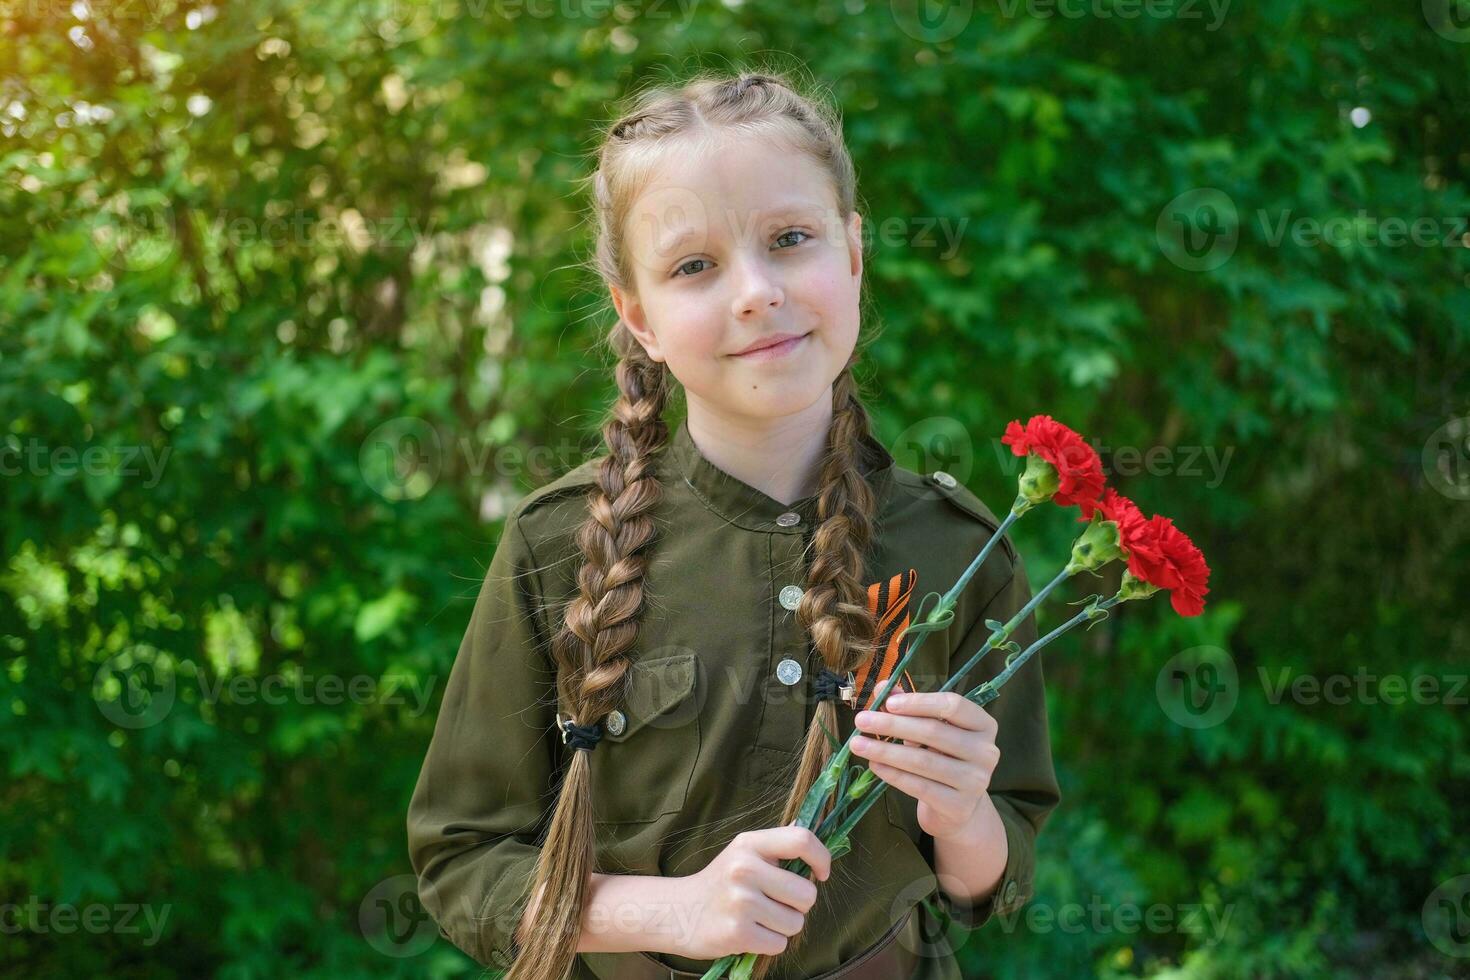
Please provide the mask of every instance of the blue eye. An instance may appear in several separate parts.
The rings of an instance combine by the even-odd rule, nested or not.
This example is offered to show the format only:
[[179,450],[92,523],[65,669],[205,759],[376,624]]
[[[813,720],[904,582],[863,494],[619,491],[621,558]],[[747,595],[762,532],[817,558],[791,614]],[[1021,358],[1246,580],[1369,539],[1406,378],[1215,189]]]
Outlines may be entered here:
[[[702,263],[707,266],[709,260],[701,259],[693,259],[682,264],[671,273],[671,277],[687,277],[695,275],[704,270],[702,267],[693,271],[686,271],[691,266]],[[790,229],[777,236],[775,241],[779,243],[791,236],[798,235],[802,236],[801,240],[793,242],[789,245],[781,246],[782,249],[793,247],[800,244],[804,241],[813,237],[810,233],[799,229]]]

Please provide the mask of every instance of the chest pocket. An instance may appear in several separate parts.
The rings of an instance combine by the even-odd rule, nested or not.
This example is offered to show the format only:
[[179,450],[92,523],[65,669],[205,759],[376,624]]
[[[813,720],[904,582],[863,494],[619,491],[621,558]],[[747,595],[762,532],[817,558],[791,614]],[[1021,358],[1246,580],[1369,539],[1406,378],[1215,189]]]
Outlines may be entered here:
[[684,809],[700,748],[699,700],[696,696],[698,665],[694,651],[633,662],[627,676],[620,732],[617,718],[610,715],[602,720],[604,736],[591,754],[594,823],[619,824],[651,821]]

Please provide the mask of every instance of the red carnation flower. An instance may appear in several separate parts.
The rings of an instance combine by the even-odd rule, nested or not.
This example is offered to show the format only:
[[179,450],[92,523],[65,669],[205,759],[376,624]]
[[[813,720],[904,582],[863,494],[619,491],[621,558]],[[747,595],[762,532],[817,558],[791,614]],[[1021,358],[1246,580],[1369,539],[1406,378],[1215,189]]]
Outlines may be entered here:
[[1051,500],[1062,506],[1078,505],[1084,518],[1090,519],[1105,483],[1100,460],[1096,453],[1077,432],[1045,415],[1035,415],[1023,426],[1016,420],[1009,422],[1002,443],[1011,447],[1015,456],[1036,455],[1054,468],[1058,474],[1059,486]]
[[[1141,570],[1145,561],[1159,562],[1163,555],[1158,539],[1158,533],[1134,502],[1111,487],[1107,487],[1096,505],[1104,519],[1115,523],[1119,530],[1119,546],[1128,557],[1130,569],[1136,577],[1144,578]],[[1089,518],[1079,518],[1080,522]]]
[[1152,585],[1169,590],[1171,605],[1181,616],[1193,616],[1202,613],[1210,570],[1200,549],[1165,516],[1155,515],[1146,522],[1137,533],[1138,550],[1129,552],[1129,570],[1138,578]]

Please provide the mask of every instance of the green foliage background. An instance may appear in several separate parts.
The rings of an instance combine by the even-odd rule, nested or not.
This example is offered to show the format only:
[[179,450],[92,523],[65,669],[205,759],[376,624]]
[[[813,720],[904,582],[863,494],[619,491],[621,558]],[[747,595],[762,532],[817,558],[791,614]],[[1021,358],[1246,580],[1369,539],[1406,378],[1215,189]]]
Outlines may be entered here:
[[[1207,614],[1181,621],[1155,600],[1046,653],[1063,804],[1044,833],[1036,906],[1208,903],[1230,913],[1225,933],[990,923],[962,951],[968,972],[1013,976],[1449,976],[1467,968],[1426,938],[1425,902],[1439,884],[1470,872],[1467,710],[1447,704],[1273,701],[1263,676],[1375,673],[1450,678],[1466,674],[1470,504],[1442,484],[1470,466],[1464,442],[1439,452],[1441,426],[1470,413],[1470,241],[1450,233],[1470,210],[1470,32],[1454,29],[1460,5],[1337,0],[1140,6],[1119,2],[637,4],[254,0],[211,7],[141,0],[82,5],[0,4],[0,445],[6,449],[0,582],[0,903],[150,903],[171,908],[164,935],[8,928],[0,934],[4,972],[40,976],[473,976],[476,967],[444,940],[410,957],[368,942],[358,912],[373,887],[406,871],[404,814],[443,686],[508,504],[593,451],[611,385],[594,349],[609,314],[585,273],[584,177],[595,130],[633,83],[699,66],[799,65],[840,103],[870,225],[896,221],[901,241],[876,235],[867,263],[875,340],[866,375],[879,432],[904,465],[959,474],[997,511],[1010,502],[1015,472],[997,444],[1006,419],[1047,411],[1112,446],[1174,452],[1150,474],[1116,459],[1114,483],[1195,536],[1215,566]],[[1240,674],[1238,702],[1224,723],[1196,730],[1169,721],[1154,681],[1174,656],[1203,646],[1227,651]],[[1171,200],[1192,190],[1235,205],[1236,250],[1221,265],[1191,271],[1164,248]],[[427,685],[433,701],[205,698],[221,682],[283,674]],[[1435,220],[1434,244],[1272,239],[1282,218]],[[111,668],[134,666],[173,684],[177,700],[156,725],[120,726],[102,708],[121,697]],[[1023,521],[1017,537],[1039,582],[1056,568],[1073,528],[1054,510]],[[139,457],[83,468],[59,453],[97,447],[164,461],[156,481]],[[380,448],[414,446],[425,468],[407,479]],[[1227,460],[1222,479],[1183,464],[1193,446]],[[963,229],[953,254],[923,238],[922,224]]]

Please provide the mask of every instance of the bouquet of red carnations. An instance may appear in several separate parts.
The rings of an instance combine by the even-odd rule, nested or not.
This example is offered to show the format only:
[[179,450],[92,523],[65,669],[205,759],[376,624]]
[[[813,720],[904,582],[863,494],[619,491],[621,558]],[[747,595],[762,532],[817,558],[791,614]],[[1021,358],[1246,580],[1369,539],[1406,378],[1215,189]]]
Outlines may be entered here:
[[[947,627],[962,590],[1016,520],[1043,502],[1078,507],[1086,526],[1074,542],[1067,565],[1008,622],[986,621],[991,632],[984,645],[938,691],[949,691],[993,649],[1006,651],[1006,666],[994,678],[965,693],[966,698],[982,706],[995,699],[1011,676],[1043,647],[1076,626],[1100,620],[1118,603],[1146,598],[1167,589],[1173,609],[1182,616],[1198,615],[1203,609],[1210,570],[1199,548],[1166,516],[1145,517],[1132,501],[1106,486],[1098,455],[1077,432],[1043,414],[1022,423],[1011,421],[1002,440],[1016,456],[1027,457],[1017,497],[998,529],[947,593],[926,595],[905,635],[916,635],[870,707],[878,712],[928,633]],[[849,833],[888,788],[870,768],[851,764],[851,739],[840,745],[829,732],[835,753],[804,799],[796,824],[814,832],[836,860],[850,850]],[[1083,571],[1097,575],[1100,568],[1115,559],[1127,562],[1118,593],[1107,598],[1095,594],[1081,601],[1082,610],[1023,650],[1009,636],[1044,599],[1067,579]],[[729,971],[734,980],[748,980],[757,958],[754,953],[722,957],[704,975],[703,980],[717,980]],[[802,875],[810,868],[797,858],[781,866]],[[922,612],[931,599],[937,600],[926,615]]]

